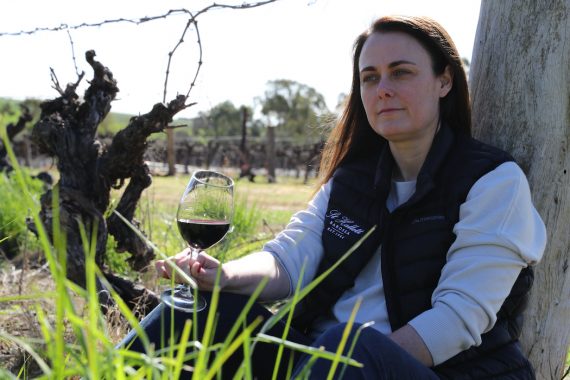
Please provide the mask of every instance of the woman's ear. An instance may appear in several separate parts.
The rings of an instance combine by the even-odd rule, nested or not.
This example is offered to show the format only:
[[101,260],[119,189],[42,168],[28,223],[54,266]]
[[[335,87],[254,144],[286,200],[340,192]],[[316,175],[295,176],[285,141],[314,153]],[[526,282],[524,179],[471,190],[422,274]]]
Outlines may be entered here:
[[449,65],[447,65],[443,72],[439,77],[439,79],[441,84],[440,93],[440,98],[444,97],[448,94],[452,87],[453,83],[453,74]]

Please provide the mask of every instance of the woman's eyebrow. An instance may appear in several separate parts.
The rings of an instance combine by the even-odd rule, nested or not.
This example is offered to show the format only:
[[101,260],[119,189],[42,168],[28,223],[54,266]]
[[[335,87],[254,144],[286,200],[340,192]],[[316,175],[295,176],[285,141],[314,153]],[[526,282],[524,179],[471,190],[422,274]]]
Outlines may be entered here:
[[[396,67],[400,65],[408,64],[412,65],[416,65],[415,63],[410,61],[404,60],[400,60],[392,62],[387,66],[390,68]],[[372,71],[376,71],[376,69],[374,66],[370,65],[361,69],[360,72]]]
[[416,65],[415,63],[410,61],[404,60],[399,60],[397,61],[392,62],[387,66],[390,68],[392,68],[400,65],[407,64]]
[[361,74],[362,72],[371,71],[376,71],[375,67],[373,66],[367,66],[365,67],[360,70]]

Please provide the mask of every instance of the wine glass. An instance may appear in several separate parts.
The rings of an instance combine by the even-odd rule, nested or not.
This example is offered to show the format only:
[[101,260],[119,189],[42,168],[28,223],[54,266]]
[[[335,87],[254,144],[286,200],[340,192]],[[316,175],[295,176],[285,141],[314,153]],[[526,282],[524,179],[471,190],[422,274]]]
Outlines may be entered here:
[[[189,246],[191,254],[195,257],[200,250],[208,249],[222,240],[229,231],[233,214],[233,192],[234,184],[232,179],[218,172],[206,170],[195,171],[188,183],[179,203],[177,213],[177,223],[180,234]],[[163,292],[161,298],[164,303],[178,310],[189,312],[203,310],[206,306],[205,300],[201,297],[194,298],[191,284],[184,284]]]

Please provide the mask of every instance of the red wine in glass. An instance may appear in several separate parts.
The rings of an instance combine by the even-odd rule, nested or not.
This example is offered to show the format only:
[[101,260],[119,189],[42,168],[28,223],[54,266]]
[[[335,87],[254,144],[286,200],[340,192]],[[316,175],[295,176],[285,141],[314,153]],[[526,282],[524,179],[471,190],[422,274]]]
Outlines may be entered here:
[[[222,240],[230,230],[231,221],[233,214],[233,179],[214,171],[200,170],[194,172],[179,202],[177,213],[177,223],[180,234],[190,248],[190,254],[196,256],[200,250],[204,250],[210,248]],[[176,309],[188,312],[199,311],[206,307],[205,301],[201,296],[195,299],[192,289],[187,283],[163,292],[161,299],[166,304]]]
[[200,250],[204,250],[211,247],[221,240],[229,230],[231,224],[227,221],[223,220],[178,219],[177,222],[179,232],[190,247]]

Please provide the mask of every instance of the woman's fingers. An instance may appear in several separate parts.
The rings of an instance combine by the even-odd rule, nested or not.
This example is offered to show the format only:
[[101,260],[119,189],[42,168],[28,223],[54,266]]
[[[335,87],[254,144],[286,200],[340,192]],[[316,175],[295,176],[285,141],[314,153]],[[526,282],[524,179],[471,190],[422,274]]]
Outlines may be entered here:
[[166,265],[165,260],[157,260],[155,263],[155,268],[159,277],[161,277],[169,279],[170,277],[170,268],[167,269],[168,265]]
[[202,267],[206,269],[217,269],[220,264],[219,260],[209,255],[206,252],[202,251],[197,254],[196,258],[195,258],[197,262],[199,262]]
[[202,270],[203,272],[202,265],[199,261],[194,261],[194,262],[190,264],[190,275],[198,280],[201,275]]
[[190,272],[189,264],[185,261],[188,261],[182,258],[175,260],[174,257],[166,260],[157,260],[155,263],[155,268],[159,277],[164,277],[162,278],[170,279],[174,274],[175,278],[175,281],[180,281],[180,276],[176,276],[176,269],[172,266],[176,266],[185,272],[189,274]]
[[190,250],[187,249],[165,260],[156,260],[155,267],[159,276],[168,279],[174,277],[174,282],[185,282],[184,278],[172,266],[176,266],[189,275],[196,281],[201,289],[211,290],[214,284],[216,277],[218,268],[221,264],[217,259],[202,251],[193,256]]

